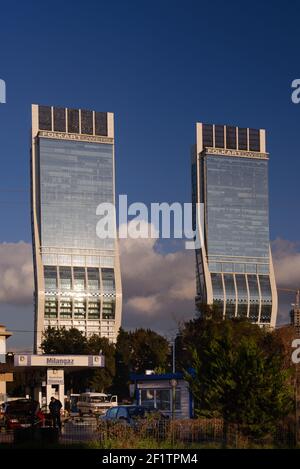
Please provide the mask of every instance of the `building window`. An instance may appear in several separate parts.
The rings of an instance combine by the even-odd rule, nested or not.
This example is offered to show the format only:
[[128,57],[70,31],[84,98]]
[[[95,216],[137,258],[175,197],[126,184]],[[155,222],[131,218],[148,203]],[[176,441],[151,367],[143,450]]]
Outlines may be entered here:
[[234,267],[233,263],[224,263],[223,262],[222,267],[223,272],[230,272],[232,273],[234,271]]
[[45,302],[45,318],[57,318],[58,314],[57,301],[55,297],[47,296],[46,295]]
[[248,282],[250,297],[250,302],[259,302],[259,293],[257,280],[257,276],[255,275],[248,275],[247,278],[248,278]]
[[248,292],[246,280],[246,276],[241,274],[237,274],[235,275],[236,283],[238,298],[238,302],[241,303],[248,303]]
[[224,148],[224,126],[220,125],[216,125],[215,128],[215,147],[220,148]]
[[148,407],[153,408],[155,407],[154,392],[154,390],[152,389],[142,389],[141,392],[141,405]]
[[260,134],[259,130],[253,129],[249,129],[249,150],[252,151],[260,151]]
[[93,111],[81,110],[81,133],[84,134],[93,134]]
[[209,268],[210,272],[222,272],[222,264],[217,262],[210,261],[209,264]]
[[71,133],[79,133],[79,111],[76,109],[68,109],[68,132]]
[[74,290],[77,291],[84,291],[85,289],[85,268],[78,267],[74,267]]
[[269,323],[271,322],[271,318],[272,306],[268,304],[263,304],[261,307],[261,313],[260,322],[263,323]]
[[115,317],[115,302],[114,300],[110,300],[104,299],[103,303],[102,318],[105,319],[114,319]]
[[232,126],[227,126],[226,129],[226,148],[229,149],[236,149],[236,127]]
[[99,269],[95,268],[89,268],[87,269],[88,281],[88,287],[89,291],[91,291],[95,292],[100,290],[100,284],[99,273]]
[[54,131],[66,132],[66,116],[65,109],[63,108],[54,108]]
[[106,268],[102,268],[102,278],[103,292],[114,292],[115,290],[115,284],[114,273],[114,269]]
[[60,303],[60,317],[63,318],[71,318],[72,316],[72,302],[71,298],[61,298]]
[[169,412],[171,406],[170,391],[169,389],[157,389],[156,392],[156,408],[163,411],[164,410],[168,410]]
[[72,284],[72,278],[71,271],[71,267],[61,267],[59,268],[60,280],[60,289],[63,291],[67,291],[71,290]]
[[181,410],[181,391],[180,389],[176,389],[175,392],[175,410],[177,411]]
[[52,130],[52,124],[51,111],[51,107],[47,106],[39,106],[39,129],[44,130]]
[[261,274],[269,274],[269,264],[258,264],[257,267],[257,272]]
[[238,264],[234,264],[234,272],[239,273],[244,273],[245,269],[245,265],[244,264],[240,264],[240,263]]
[[103,112],[95,112],[95,131],[96,135],[105,136],[109,135],[108,134],[107,117],[107,113]]
[[[173,392],[170,388],[165,389],[157,388],[155,389],[141,389],[140,397],[141,403],[143,406],[157,409],[161,411],[168,411],[168,412],[172,411],[172,398]],[[175,404],[174,408],[176,412],[181,410],[181,391],[178,387],[175,390]]]
[[236,298],[236,294],[235,287],[234,279],[233,275],[228,274],[224,274],[224,282],[225,286],[226,300],[235,302]]
[[247,317],[248,309],[248,304],[240,304],[240,303],[238,304],[237,317],[242,318],[243,318]]
[[212,284],[213,292],[213,296],[215,300],[223,300],[224,296],[223,291],[223,287],[222,278],[221,274],[211,274]]
[[50,290],[56,290],[57,288],[57,268],[54,266],[44,266],[45,287],[46,292],[47,291]]
[[247,317],[248,309],[248,293],[246,280],[246,276],[241,274],[236,274],[235,279],[236,277],[236,284],[238,297],[238,301],[237,316],[240,317]]
[[236,305],[231,301],[226,301],[226,305],[225,314],[226,319],[231,319],[235,317],[235,313]]
[[213,147],[213,125],[207,124],[203,124],[203,147]]
[[247,128],[238,128],[238,146],[239,150],[246,150],[248,149],[247,140]]
[[256,273],[256,264],[246,264],[245,267],[246,269],[246,273]]
[[267,275],[260,275],[259,278],[261,293],[262,301],[266,302],[267,303],[271,303],[272,301],[272,294],[270,281],[270,277]]
[[86,305],[85,300],[81,298],[82,299],[75,299],[74,302],[74,317],[78,318],[76,319],[80,318],[84,319],[86,315]]
[[250,321],[255,322],[259,321],[258,320],[259,312],[259,304],[250,304],[250,308],[249,317]]
[[90,299],[88,303],[88,319],[100,319],[100,300],[96,299]]

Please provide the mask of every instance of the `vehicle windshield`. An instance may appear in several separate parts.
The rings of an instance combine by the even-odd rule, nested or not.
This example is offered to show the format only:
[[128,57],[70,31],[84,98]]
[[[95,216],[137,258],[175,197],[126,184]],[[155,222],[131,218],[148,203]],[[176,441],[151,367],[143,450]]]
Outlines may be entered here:
[[149,409],[141,407],[129,407],[128,409],[130,417],[134,418],[138,417],[143,418],[145,418],[151,414],[155,413],[155,409]]
[[90,400],[91,403],[104,403],[109,402],[109,400],[107,396],[98,396],[94,397],[91,397]]
[[12,401],[7,404],[6,410],[6,414],[13,415],[29,415],[35,413],[39,410],[39,403],[35,401]]

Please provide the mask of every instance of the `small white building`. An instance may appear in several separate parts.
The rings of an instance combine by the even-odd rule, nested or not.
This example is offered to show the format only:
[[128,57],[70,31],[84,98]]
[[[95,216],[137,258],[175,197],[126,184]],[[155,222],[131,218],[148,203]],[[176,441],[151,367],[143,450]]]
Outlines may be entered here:
[[184,378],[183,373],[168,373],[166,374],[147,374],[143,375],[135,374],[131,374],[131,380],[133,383],[134,393],[137,404],[143,406],[157,409],[170,417],[177,419],[187,419],[193,417],[193,399],[188,383]]
[[4,366],[1,364],[5,364],[6,360],[6,341],[12,334],[13,333],[7,331],[4,325],[0,325],[0,403],[3,403],[6,399],[6,382],[10,382],[13,381],[13,374],[6,371]]

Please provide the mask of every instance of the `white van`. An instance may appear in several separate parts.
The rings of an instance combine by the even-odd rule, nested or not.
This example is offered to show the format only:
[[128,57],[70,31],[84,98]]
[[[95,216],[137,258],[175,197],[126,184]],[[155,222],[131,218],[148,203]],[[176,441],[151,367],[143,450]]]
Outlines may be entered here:
[[77,403],[77,407],[80,415],[89,414],[102,414],[106,412],[109,408],[117,406],[118,404],[117,396],[109,394],[102,393],[88,392],[80,394]]

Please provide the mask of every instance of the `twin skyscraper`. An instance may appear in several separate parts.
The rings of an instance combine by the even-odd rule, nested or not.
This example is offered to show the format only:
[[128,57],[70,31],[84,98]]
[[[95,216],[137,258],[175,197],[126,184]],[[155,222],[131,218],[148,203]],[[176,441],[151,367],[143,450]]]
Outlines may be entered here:
[[115,203],[114,123],[114,114],[82,110],[32,105],[31,183],[32,187],[32,221],[35,285],[35,350],[39,350],[42,338],[42,333],[48,326],[55,327],[76,328],[88,336],[95,334],[106,337],[114,342],[121,324],[122,292],[117,239],[100,239],[96,233],[97,218],[96,207],[102,202]]
[[[76,328],[88,336],[96,334],[115,342],[121,325],[122,293],[119,254],[117,238],[100,239],[96,233],[97,218],[96,207],[101,203],[115,203],[114,117],[111,113],[56,107],[32,105],[31,180],[33,245],[35,285],[35,349],[39,352],[43,332],[48,326],[55,327]],[[269,326],[275,326],[277,307],[277,296],[269,240],[268,189],[268,155],[265,148],[265,131],[227,126],[197,124],[197,139],[192,158],[192,192],[196,220],[196,204],[204,204],[204,223],[198,224],[203,244],[196,251],[196,270],[197,288],[196,305],[200,308],[203,303],[213,304],[226,318],[247,317],[253,322]]]

